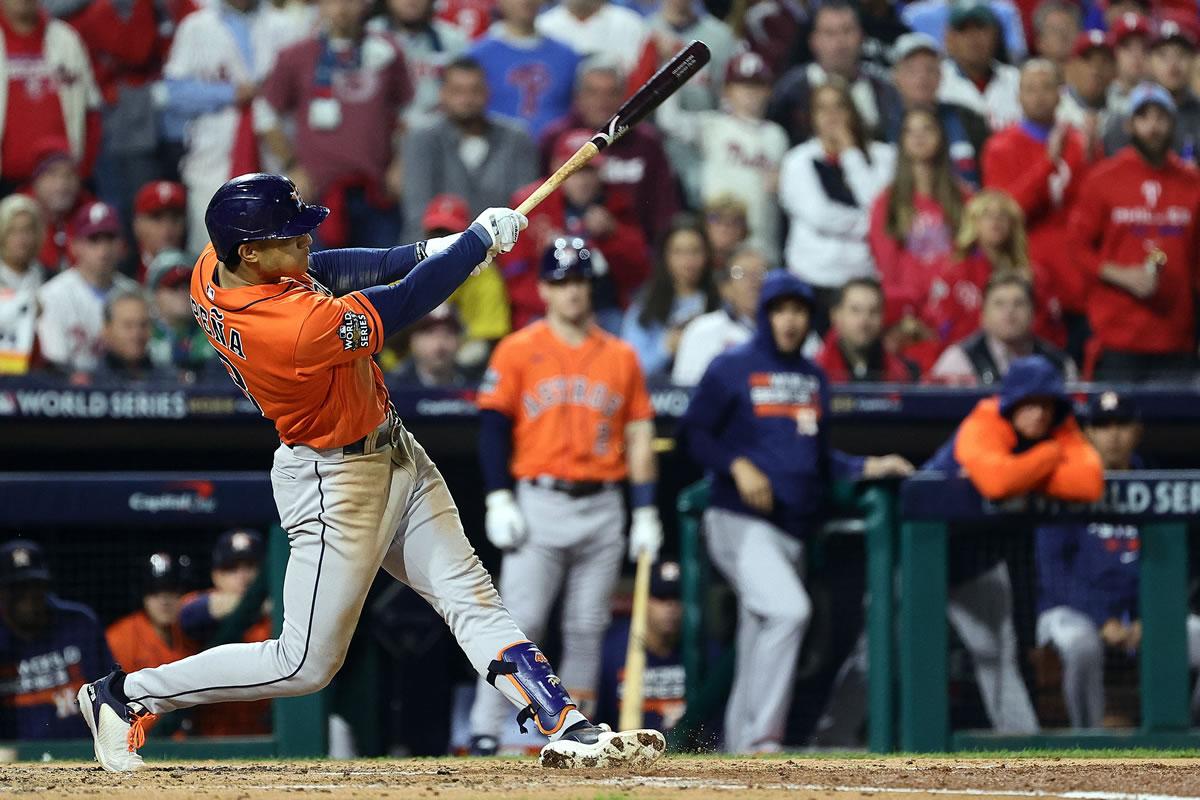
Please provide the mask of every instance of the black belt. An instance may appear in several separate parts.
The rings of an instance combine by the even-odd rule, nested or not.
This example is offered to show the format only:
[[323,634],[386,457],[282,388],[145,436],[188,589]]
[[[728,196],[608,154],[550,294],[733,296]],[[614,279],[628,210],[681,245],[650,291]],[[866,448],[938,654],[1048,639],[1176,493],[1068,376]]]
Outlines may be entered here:
[[581,498],[595,495],[618,485],[614,482],[598,481],[568,481],[541,476],[535,479],[529,480],[528,483],[543,488],[563,493],[573,498]]
[[376,452],[381,446],[392,443],[394,438],[393,434],[398,423],[398,418],[394,413],[390,413],[385,422],[359,439],[342,447],[341,451],[343,456],[358,456]]

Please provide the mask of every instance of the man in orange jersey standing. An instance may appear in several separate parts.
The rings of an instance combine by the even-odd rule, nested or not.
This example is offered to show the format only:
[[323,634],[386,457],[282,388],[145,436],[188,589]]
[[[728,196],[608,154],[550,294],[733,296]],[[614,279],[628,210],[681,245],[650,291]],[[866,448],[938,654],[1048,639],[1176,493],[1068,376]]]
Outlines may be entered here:
[[[479,394],[481,463],[487,494],[486,530],[490,542],[505,552],[498,586],[515,621],[532,637],[541,638],[557,595],[565,587],[562,615],[563,685],[586,711],[594,706],[600,667],[602,639],[610,621],[610,603],[625,548],[623,482],[629,480],[633,519],[628,548],[632,560],[645,550],[656,557],[663,538],[655,500],[657,470],[653,447],[653,411],[634,349],[594,324],[591,303],[592,256],[582,239],[567,237],[556,239],[542,256],[538,289],[547,317],[502,339],[493,354]],[[472,753],[484,755],[495,753],[505,700],[480,680],[471,714]]]
[[78,697],[83,718],[93,734],[97,759],[109,772],[139,769],[146,725],[157,714],[197,705],[307,694],[325,687],[341,666],[370,585],[380,567],[418,592],[445,618],[473,666],[519,708],[518,721],[532,720],[552,741],[542,750],[542,764],[567,767],[650,763],[666,748],[662,735],[653,731],[615,732],[591,725],[554,674],[547,659],[514,623],[465,536],[455,504],[438,469],[399,421],[373,357],[389,337],[439,306],[483,261],[511,249],[528,220],[510,209],[486,209],[464,233],[384,250],[348,249],[310,253],[313,232],[329,211],[303,202],[289,178],[252,173],[229,180],[211,198],[204,219],[211,240],[194,267],[191,286],[193,312],[236,385],[275,424],[281,440],[271,474],[281,525],[289,535],[290,553],[283,588],[283,625],[277,639],[226,644],[170,664],[126,674],[118,670],[80,689]]

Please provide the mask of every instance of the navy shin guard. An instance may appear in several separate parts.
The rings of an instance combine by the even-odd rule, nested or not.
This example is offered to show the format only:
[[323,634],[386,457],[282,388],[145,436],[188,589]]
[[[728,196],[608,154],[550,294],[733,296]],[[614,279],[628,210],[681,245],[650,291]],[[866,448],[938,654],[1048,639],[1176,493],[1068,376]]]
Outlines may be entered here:
[[568,711],[577,707],[561,684],[561,680],[553,672],[548,660],[532,642],[526,641],[511,645],[500,652],[499,657],[489,664],[487,682],[493,686],[498,678],[509,680],[529,704],[518,713],[517,721],[521,731],[525,732],[524,722],[532,719],[541,733],[550,735],[560,730]]

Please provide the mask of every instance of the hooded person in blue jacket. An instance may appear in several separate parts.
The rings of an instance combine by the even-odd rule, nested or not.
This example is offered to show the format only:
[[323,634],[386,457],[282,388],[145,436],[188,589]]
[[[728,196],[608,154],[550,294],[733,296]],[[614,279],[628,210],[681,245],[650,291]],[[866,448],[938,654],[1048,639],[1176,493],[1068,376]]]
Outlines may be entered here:
[[770,752],[780,750],[798,655],[811,614],[811,604],[800,577],[803,541],[824,519],[831,479],[911,474],[912,465],[900,456],[852,457],[832,449],[828,442],[829,392],[825,373],[800,353],[809,331],[813,297],[811,288],[783,269],[767,276],[760,296],[757,329],[751,340],[716,357],[703,376],[681,423],[680,434],[690,455],[710,471],[712,482],[710,506],[704,517],[710,558],[731,583],[739,599],[736,673],[725,716],[726,749],[731,752]]

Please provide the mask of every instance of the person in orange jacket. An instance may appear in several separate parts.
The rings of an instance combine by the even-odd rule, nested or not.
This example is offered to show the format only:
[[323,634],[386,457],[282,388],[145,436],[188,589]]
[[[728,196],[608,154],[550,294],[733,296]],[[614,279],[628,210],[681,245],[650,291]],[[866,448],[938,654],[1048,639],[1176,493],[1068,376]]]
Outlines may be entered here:
[[[1078,426],[1059,371],[1048,359],[1034,354],[1013,361],[1002,382],[1000,394],[980,401],[964,420],[955,435],[921,469],[966,475],[984,498],[996,501],[1036,492],[1067,501],[1090,502],[1101,499],[1104,488],[1102,461]],[[972,656],[979,690],[989,717],[998,732],[1026,734],[1036,732],[1038,723],[1017,662],[1018,648],[1012,614],[1012,591],[1007,562],[990,548],[996,537],[952,536],[949,548],[949,621]]]
[[166,552],[156,552],[147,559],[144,566],[145,581],[142,587],[142,608],[112,623],[106,630],[106,638],[115,660],[128,672],[155,667],[181,659],[193,653],[194,649],[181,630],[179,620],[183,581],[180,560]]

